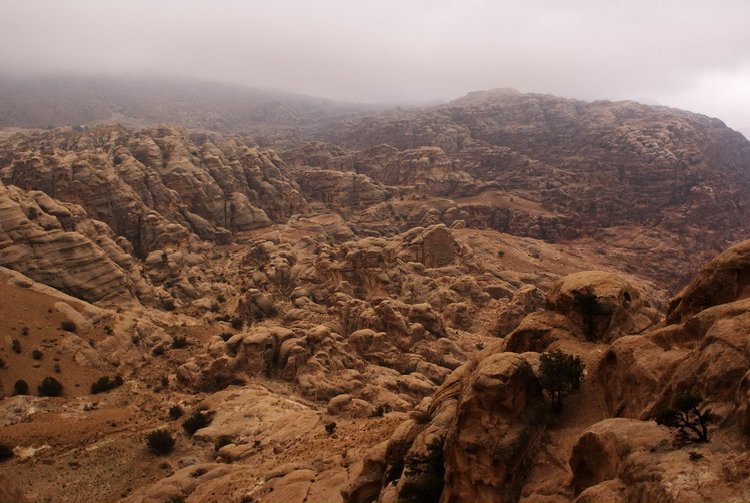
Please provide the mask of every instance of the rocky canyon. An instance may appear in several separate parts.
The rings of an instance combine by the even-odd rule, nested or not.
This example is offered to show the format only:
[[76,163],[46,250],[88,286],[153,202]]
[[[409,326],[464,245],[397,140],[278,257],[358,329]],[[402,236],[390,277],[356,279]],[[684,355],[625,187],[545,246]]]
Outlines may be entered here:
[[[750,141],[718,120],[687,111],[626,101],[582,101],[504,89],[477,92],[431,107],[382,109],[286,96],[196,93],[176,99],[160,88],[137,108],[125,86],[84,107],[54,107],[5,82],[0,139],[0,502],[444,503],[748,502],[750,492]],[[547,363],[557,354],[576,356],[580,372],[556,406]],[[688,418],[697,433],[675,419]]]

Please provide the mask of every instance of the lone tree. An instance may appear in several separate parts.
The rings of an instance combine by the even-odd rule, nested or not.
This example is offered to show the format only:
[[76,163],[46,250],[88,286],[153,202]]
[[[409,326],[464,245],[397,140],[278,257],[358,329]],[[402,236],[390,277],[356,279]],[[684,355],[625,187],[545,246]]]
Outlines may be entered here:
[[560,350],[553,350],[555,351],[543,353],[540,357],[540,383],[543,389],[548,391],[552,399],[552,408],[553,412],[558,413],[562,411],[562,398],[572,390],[579,388],[582,378],[585,365],[581,360],[579,356],[565,353]]
[[690,394],[682,394],[674,398],[670,407],[662,409],[656,414],[654,418],[658,424],[664,425],[678,430],[678,438],[683,441],[688,442],[692,441],[697,442],[708,442],[708,424],[714,421],[715,418],[710,409],[701,407],[703,399],[699,396]]

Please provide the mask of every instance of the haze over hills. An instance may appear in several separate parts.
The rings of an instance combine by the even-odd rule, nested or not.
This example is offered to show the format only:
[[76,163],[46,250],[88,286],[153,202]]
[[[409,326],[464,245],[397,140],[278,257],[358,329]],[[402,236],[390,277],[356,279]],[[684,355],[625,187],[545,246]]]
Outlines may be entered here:
[[[12,127],[0,136],[0,365],[0,453],[0,500],[39,501],[333,503],[584,502],[739,502],[749,500],[750,360],[746,332],[750,310],[750,142],[716,118],[623,100],[588,102],[506,89],[476,92],[447,103],[423,108],[382,110],[312,98],[214,84],[75,79],[1,84],[0,118]],[[663,418],[685,393],[704,400],[690,413],[712,411],[703,440]],[[557,350],[579,357],[586,370],[556,393],[541,363]],[[90,128],[18,129],[37,124],[86,125]]]
[[61,76],[23,77],[0,75],[0,126],[43,128],[48,126],[85,125],[116,122],[143,125],[170,123],[216,131],[235,131],[262,126],[300,126],[334,117],[348,116],[370,110],[376,107],[330,100],[273,90],[258,89],[245,86],[161,76]]

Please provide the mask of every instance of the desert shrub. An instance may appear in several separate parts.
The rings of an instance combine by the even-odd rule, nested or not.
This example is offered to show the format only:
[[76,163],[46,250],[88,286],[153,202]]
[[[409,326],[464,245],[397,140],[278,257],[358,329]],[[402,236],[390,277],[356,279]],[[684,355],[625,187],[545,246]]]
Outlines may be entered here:
[[43,354],[41,350],[36,349],[32,351],[32,358],[36,360],[40,360],[43,358]]
[[28,395],[29,388],[28,384],[25,380],[21,379],[15,382],[14,387],[14,395]]
[[212,418],[205,414],[201,412],[195,412],[182,422],[183,429],[191,436],[199,429],[207,427],[211,422]]
[[386,413],[391,412],[391,406],[387,404],[380,404],[374,409],[373,416],[374,417],[383,417]]
[[13,339],[11,343],[11,348],[15,353],[20,354],[22,351],[22,347],[20,341],[16,339]]
[[197,468],[191,472],[190,471],[190,475],[192,478],[196,478],[201,476],[205,474],[208,470],[205,468],[200,467],[202,468]]
[[39,396],[55,397],[61,395],[63,386],[57,379],[48,376],[38,385],[37,389]]
[[216,441],[214,447],[214,451],[218,451],[223,447],[232,443],[233,443],[233,441],[231,437],[227,436],[220,436]]
[[77,327],[74,322],[67,320],[62,322],[60,326],[62,330],[74,333],[76,333],[77,329]]
[[176,442],[173,436],[169,431],[161,429],[162,430],[156,430],[148,434],[146,439],[147,447],[153,452],[162,455],[169,453],[173,450]]
[[572,390],[577,389],[580,385],[585,366],[578,355],[571,355],[558,350],[543,353],[540,357],[540,383],[542,387],[550,393],[552,400],[552,408],[554,412],[559,413],[562,409],[562,398]]
[[92,383],[91,388],[91,393],[96,394],[108,391],[118,387],[123,384],[123,379],[119,376],[115,376],[112,380],[107,376],[101,376],[96,382]]
[[683,394],[675,397],[669,407],[664,407],[655,414],[654,418],[658,424],[664,425],[677,430],[679,440],[687,442],[708,442],[708,424],[714,421],[715,417],[710,409],[702,407],[702,398],[696,395],[688,394]]
[[404,463],[406,479],[399,493],[399,501],[406,503],[437,503],[440,499],[443,488],[444,471],[443,448],[443,439],[437,438],[427,445],[427,454],[414,454],[407,456]]
[[431,416],[428,411],[416,410],[410,413],[410,417],[418,424],[425,424],[429,423],[431,419]]
[[184,348],[188,346],[188,341],[186,337],[184,336],[174,336],[172,341],[171,346],[174,349],[180,349]]
[[152,355],[155,356],[160,356],[164,354],[165,353],[165,349],[163,346],[159,345],[160,346],[155,346],[152,351]]
[[337,426],[336,422],[332,422],[325,424],[324,428],[326,432],[329,436],[334,434],[335,433]]
[[169,408],[168,412],[169,416],[172,420],[176,420],[183,416],[183,409],[178,405],[174,405]]
[[244,324],[244,322],[241,318],[237,317],[233,317],[235,318],[232,318],[230,323],[232,327],[236,330],[238,330],[242,328]]
[[0,461],[4,461],[14,456],[13,448],[10,445],[0,442]]

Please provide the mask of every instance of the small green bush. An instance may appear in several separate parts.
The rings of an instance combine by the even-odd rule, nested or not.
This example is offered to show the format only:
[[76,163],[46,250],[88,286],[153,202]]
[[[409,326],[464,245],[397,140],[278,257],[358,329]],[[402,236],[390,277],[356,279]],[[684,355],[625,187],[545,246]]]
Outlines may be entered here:
[[182,425],[185,431],[191,436],[197,431],[208,426],[211,422],[212,418],[205,414],[201,412],[195,412],[183,421]]
[[161,429],[162,430],[156,430],[148,434],[146,441],[148,448],[154,453],[162,455],[167,454],[173,450],[176,442],[175,440],[169,431]]
[[172,420],[176,420],[183,416],[183,409],[178,405],[174,405],[169,408],[168,412],[169,416]]
[[22,380],[17,380],[14,385],[14,395],[28,395],[29,388],[28,383],[24,380],[20,379]]
[[216,441],[214,447],[214,451],[218,451],[223,447],[232,443],[233,443],[233,439],[231,437],[227,436],[220,436]]
[[9,445],[4,443],[0,443],[0,461],[4,461],[14,456],[13,448]]
[[77,331],[77,327],[75,323],[71,321],[67,320],[61,323],[61,328],[62,330],[74,333],[78,332]]
[[174,349],[181,349],[187,347],[189,343],[188,342],[187,338],[184,336],[175,336],[172,341],[171,346]]
[[48,376],[39,384],[37,388],[39,396],[46,397],[55,397],[61,395],[63,386],[57,379]]
[[123,384],[123,379],[119,376],[115,376],[112,380],[107,376],[102,376],[95,382],[91,386],[91,393],[96,394],[108,391],[117,388]]

